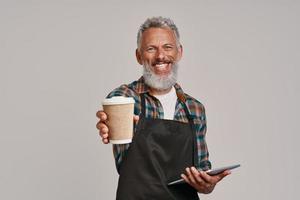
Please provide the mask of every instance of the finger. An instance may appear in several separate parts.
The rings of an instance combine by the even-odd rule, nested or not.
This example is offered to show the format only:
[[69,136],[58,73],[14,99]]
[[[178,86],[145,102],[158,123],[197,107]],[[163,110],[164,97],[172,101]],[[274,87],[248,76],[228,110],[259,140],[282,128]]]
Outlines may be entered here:
[[191,168],[186,168],[186,173],[188,178],[192,184],[196,184],[196,181],[190,169]]
[[102,122],[99,122],[96,126],[98,130],[102,133],[108,133],[109,130],[107,125]]
[[96,112],[96,115],[99,119],[102,111],[103,112],[104,111],[100,110]]
[[181,173],[181,178],[183,178],[185,182],[189,183],[190,185],[191,183],[189,179],[188,179],[186,175],[182,174]]
[[200,175],[201,172],[196,169],[195,167],[191,167],[192,174],[193,174],[195,179],[198,184],[203,184],[205,182]]
[[97,117],[102,121],[108,120],[107,119],[107,115],[104,111],[100,110],[102,111],[98,111],[96,114]]
[[109,142],[110,141],[106,138],[103,138],[102,140],[104,144],[108,144]]
[[213,176],[208,175],[206,172],[202,171],[200,173],[201,178],[206,182],[209,183],[214,183],[214,181],[212,177]]
[[102,129],[101,127],[100,131],[104,136],[104,134],[108,134],[109,130],[107,126],[102,126]]
[[109,135],[108,133],[102,134],[100,131],[99,135],[103,138],[101,139],[108,139]]
[[109,136],[108,132],[99,131],[99,135],[103,138],[108,138]]
[[96,124],[96,128],[99,130],[104,127],[103,126],[104,123],[100,121]]

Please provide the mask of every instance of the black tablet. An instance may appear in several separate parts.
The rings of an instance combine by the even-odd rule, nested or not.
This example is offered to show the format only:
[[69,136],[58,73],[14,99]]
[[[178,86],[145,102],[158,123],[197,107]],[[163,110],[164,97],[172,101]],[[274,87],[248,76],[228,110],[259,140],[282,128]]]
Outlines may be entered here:
[[[218,168],[213,169],[206,171],[207,174],[212,176],[215,175],[219,174],[225,171],[226,170],[231,170],[237,168],[241,166],[240,164],[235,164],[237,165],[232,165],[224,167]],[[168,183],[168,185],[173,185],[183,183],[185,183],[184,179],[181,178],[179,179]]]

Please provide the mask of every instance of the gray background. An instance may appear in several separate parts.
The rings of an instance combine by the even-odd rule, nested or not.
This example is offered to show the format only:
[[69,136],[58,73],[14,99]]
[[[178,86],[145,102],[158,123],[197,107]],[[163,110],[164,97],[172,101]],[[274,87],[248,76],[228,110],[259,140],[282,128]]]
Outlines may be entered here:
[[213,165],[217,167],[229,164],[241,163],[242,167],[236,170],[216,187],[215,191],[209,195],[200,195],[202,199],[229,199],[233,200],[268,199],[299,199],[299,149],[297,145],[299,138],[299,108],[300,96],[299,65],[300,5],[298,1],[186,1],[179,3],[172,1],[73,1],[60,0],[34,1],[0,1],[0,132],[0,199],[11,200],[53,200],[114,199],[118,176],[114,166],[111,145],[102,145],[95,126],[97,120],[95,116],[96,111],[101,108],[100,103],[109,91],[123,83],[128,83],[138,78],[141,74],[141,68],[135,60],[136,36],[138,27],[148,17],[160,15],[170,17],[175,21],[181,33],[181,39],[184,49],[184,55],[180,65],[179,82],[186,92],[200,100],[206,107],[208,122],[207,140]]

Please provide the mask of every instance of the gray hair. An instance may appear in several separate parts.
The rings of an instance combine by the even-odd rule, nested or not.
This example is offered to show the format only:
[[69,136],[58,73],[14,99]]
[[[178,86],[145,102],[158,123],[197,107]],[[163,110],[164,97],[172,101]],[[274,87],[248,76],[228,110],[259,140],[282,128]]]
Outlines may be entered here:
[[177,45],[179,48],[180,44],[180,37],[178,29],[172,20],[168,18],[166,18],[159,16],[160,17],[156,17],[148,18],[140,27],[137,36],[137,46],[140,51],[141,44],[141,40],[143,32],[150,28],[170,28],[173,32],[175,36]]

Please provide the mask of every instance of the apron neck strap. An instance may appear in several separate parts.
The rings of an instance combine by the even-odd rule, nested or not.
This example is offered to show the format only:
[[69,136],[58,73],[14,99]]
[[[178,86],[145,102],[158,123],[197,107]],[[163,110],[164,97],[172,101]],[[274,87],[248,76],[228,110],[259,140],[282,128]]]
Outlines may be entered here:
[[[186,95],[185,97],[184,93],[180,93],[176,92],[177,94],[178,99],[180,100],[182,104],[186,114],[189,122],[192,128],[193,132],[194,134],[195,132],[196,129],[193,118],[190,113],[188,107],[186,103]],[[198,159],[197,146],[197,141],[195,136],[196,135],[192,134],[193,142],[193,165],[197,168],[199,168],[200,167],[198,163]]]
[[142,93],[141,96],[141,113],[142,117],[146,117],[146,113],[145,108],[146,110],[145,105],[145,93]]

